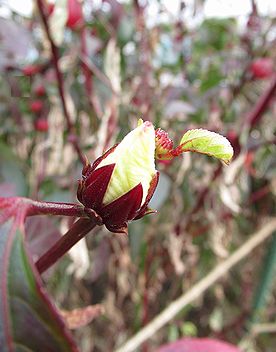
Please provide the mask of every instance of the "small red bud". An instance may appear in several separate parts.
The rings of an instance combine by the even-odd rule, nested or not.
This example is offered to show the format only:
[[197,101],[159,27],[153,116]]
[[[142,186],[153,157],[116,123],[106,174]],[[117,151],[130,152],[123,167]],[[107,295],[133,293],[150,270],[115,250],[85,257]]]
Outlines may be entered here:
[[22,70],[22,73],[26,76],[32,76],[38,73],[39,71],[40,73],[41,67],[38,65],[27,65],[29,66],[25,66]]
[[68,0],[67,5],[68,13],[68,17],[66,25],[69,28],[73,30],[80,27],[84,22],[82,10],[82,6],[79,0]]
[[40,97],[44,96],[46,94],[46,90],[44,86],[40,85],[36,87],[35,87],[34,91],[35,95],[39,96]]
[[270,58],[257,58],[257,59],[253,61],[250,67],[250,71],[255,79],[262,79],[269,78],[273,73],[274,69],[273,60]]
[[35,121],[34,126],[35,130],[41,132],[47,132],[49,128],[48,122],[47,119],[43,118],[40,118]]
[[43,102],[40,100],[35,100],[31,102],[29,106],[30,110],[34,113],[38,113],[42,111],[43,106]]
[[155,132],[156,151],[155,152],[157,159],[162,159],[165,155],[165,159],[170,159],[172,158],[168,156],[171,151],[172,151],[173,147],[173,142],[169,137],[168,133],[163,130],[160,128],[158,128]]

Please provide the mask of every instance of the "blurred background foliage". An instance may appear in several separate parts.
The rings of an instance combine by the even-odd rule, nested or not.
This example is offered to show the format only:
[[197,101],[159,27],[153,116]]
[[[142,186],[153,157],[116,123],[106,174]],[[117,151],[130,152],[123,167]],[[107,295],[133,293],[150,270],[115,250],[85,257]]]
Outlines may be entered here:
[[[266,222],[268,216],[275,216],[276,160],[276,121],[275,82],[276,42],[275,12],[261,14],[261,3],[250,2],[250,10],[245,16],[229,17],[225,12],[221,18],[206,17],[204,0],[184,1],[122,1],[112,0],[86,1],[58,0],[54,3],[41,1],[48,32],[48,37],[36,1],[26,1],[31,10],[27,13],[19,12],[15,1],[0,1],[0,184],[1,196],[18,195],[52,201],[76,201],[77,180],[81,174],[80,150],[92,161],[136,125],[139,117],[165,129],[176,144],[187,129],[200,127],[219,132],[229,138],[235,150],[235,159],[228,168],[205,156],[187,154],[172,162],[158,162],[161,178],[151,205],[158,213],[130,224],[129,237],[113,235],[103,228],[98,228],[81,243],[74,247],[68,256],[43,276],[58,306],[64,310],[100,303],[106,310],[90,324],[74,332],[82,351],[111,351],[146,324],[171,302],[217,265],[244,242],[252,232]],[[210,336],[245,345],[247,351],[272,351],[275,347],[276,304],[275,277],[276,248],[275,239],[256,250],[221,281],[211,287],[205,296],[184,309],[167,327],[160,330],[149,343],[143,345],[142,351],[151,351],[160,344],[186,336]],[[67,219],[53,220],[38,217],[27,221],[28,242],[34,258],[38,258],[70,225]],[[273,324],[275,333],[251,334],[252,322]],[[262,102],[271,89],[269,99]]]

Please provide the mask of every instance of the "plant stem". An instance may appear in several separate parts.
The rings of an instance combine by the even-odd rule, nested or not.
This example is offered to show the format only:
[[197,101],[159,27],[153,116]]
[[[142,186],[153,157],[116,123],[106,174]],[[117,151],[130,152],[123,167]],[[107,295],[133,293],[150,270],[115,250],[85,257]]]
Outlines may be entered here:
[[66,104],[65,95],[64,89],[63,78],[59,65],[59,58],[58,49],[55,44],[51,35],[49,26],[43,3],[43,0],[37,0],[37,5],[44,27],[47,37],[49,41],[52,54],[53,63],[56,75],[57,82],[59,94],[62,106],[64,116],[67,124],[67,128],[70,136],[70,140],[76,151],[82,163],[85,165],[86,159],[82,153],[79,144],[78,139],[75,133],[73,124]]
[[87,217],[86,213],[84,212],[84,208],[82,205],[71,203],[67,203],[47,202],[35,201],[30,199],[26,199],[26,203],[28,204],[28,209],[27,216],[42,215],[55,215],[64,216],[83,217]]
[[272,78],[271,84],[261,97],[259,99],[252,110],[250,112],[245,120],[245,124],[248,125],[251,131],[260,120],[263,114],[269,105],[270,102],[275,95],[276,91],[276,73]]
[[54,264],[80,240],[91,230],[98,224],[97,219],[89,219],[81,218],[75,222],[65,235],[64,235],[45,253],[42,256],[36,263],[37,270],[40,274],[47,270]]

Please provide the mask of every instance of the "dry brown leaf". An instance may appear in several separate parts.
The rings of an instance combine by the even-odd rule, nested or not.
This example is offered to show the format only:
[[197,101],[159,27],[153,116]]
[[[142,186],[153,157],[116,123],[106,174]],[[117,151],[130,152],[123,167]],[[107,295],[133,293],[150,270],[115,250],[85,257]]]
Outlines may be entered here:
[[77,329],[79,328],[87,325],[93,320],[100,315],[104,314],[104,308],[102,305],[98,304],[96,305],[92,305],[82,308],[75,309],[71,311],[60,310],[60,313],[69,329]]

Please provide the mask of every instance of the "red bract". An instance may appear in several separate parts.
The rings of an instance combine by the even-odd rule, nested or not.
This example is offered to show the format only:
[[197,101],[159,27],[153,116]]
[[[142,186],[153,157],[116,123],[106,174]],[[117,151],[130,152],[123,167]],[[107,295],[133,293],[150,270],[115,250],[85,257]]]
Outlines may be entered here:
[[155,132],[156,145],[156,149],[155,154],[156,152],[157,157],[167,153],[171,151],[173,148],[173,142],[169,137],[168,133],[163,130],[160,128],[158,128]]
[[152,197],[158,182],[158,173],[156,173],[152,179],[146,198],[142,205],[143,191],[142,183],[140,183],[125,194],[106,205],[103,204],[103,200],[109,183],[112,176],[115,164],[107,165],[96,169],[100,162],[113,152],[117,146],[110,149],[92,164],[84,168],[81,182],[80,180],[78,191],[78,200],[85,206],[86,210],[92,209],[102,218],[103,222],[108,229],[113,232],[123,233],[127,233],[127,221],[136,220],[150,213],[154,212],[147,207],[149,202]]
[[82,9],[82,5],[81,5],[80,1],[76,0],[68,0],[67,7],[68,12],[68,16],[66,26],[71,29],[76,29],[77,27],[81,27],[82,24],[83,26],[84,21]]
[[101,217],[103,222],[108,229],[113,232],[121,232],[126,233],[128,221],[135,220],[153,211],[148,208],[148,204],[153,195],[158,182],[158,173],[155,169],[155,132],[152,123],[148,122],[139,121],[138,127],[131,131],[121,142],[110,149],[99,158],[92,164],[84,167],[78,190],[78,198],[85,207],[87,213],[94,211]]
[[273,60],[270,58],[259,58],[255,60],[251,63],[250,70],[254,78],[259,79],[263,79],[268,78],[273,74],[274,70]]
[[43,102],[40,100],[35,100],[31,102],[29,106],[31,111],[34,113],[38,113],[42,111],[43,106]]
[[49,128],[48,122],[47,119],[43,118],[40,118],[36,120],[34,124],[35,129],[40,132],[47,132]]

